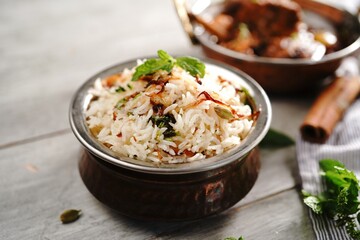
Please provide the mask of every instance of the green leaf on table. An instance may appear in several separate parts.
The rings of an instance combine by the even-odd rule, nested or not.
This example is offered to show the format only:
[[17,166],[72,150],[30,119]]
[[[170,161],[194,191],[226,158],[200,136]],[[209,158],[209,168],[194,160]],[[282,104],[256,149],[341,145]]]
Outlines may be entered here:
[[308,196],[304,198],[304,203],[314,211],[315,213],[320,214],[323,212],[323,209],[320,198],[316,196]]
[[353,172],[347,169],[344,164],[336,160],[330,159],[324,159],[319,162],[319,166],[321,171],[320,174],[325,181],[325,191],[318,195],[312,195],[304,191],[303,190],[304,203],[312,209],[316,214],[324,214],[336,220],[338,226],[345,226],[348,234],[355,239],[360,239],[360,231],[357,227],[357,223],[359,219],[360,204],[358,198],[360,188],[358,180]]
[[344,164],[343,164],[340,162],[336,160],[330,159],[324,159],[319,162],[320,169],[321,169],[325,172],[330,171],[330,172],[334,170],[336,168],[334,167],[345,168]]
[[273,129],[270,129],[263,140],[260,142],[259,146],[262,148],[278,148],[287,147],[293,145],[294,145],[295,141],[291,138],[285,134]]

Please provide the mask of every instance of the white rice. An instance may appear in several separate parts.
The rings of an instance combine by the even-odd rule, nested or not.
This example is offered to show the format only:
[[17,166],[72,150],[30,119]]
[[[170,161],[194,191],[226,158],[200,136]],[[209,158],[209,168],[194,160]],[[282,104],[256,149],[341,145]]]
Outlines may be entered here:
[[[215,156],[231,149],[240,144],[253,127],[254,115],[250,106],[244,104],[241,100],[238,83],[225,80],[213,73],[207,72],[204,78],[198,80],[182,69],[175,66],[170,74],[160,71],[145,79],[141,78],[136,81],[130,81],[135,69],[126,69],[121,73],[102,79],[98,79],[90,91],[94,98],[90,103],[86,113],[88,127],[99,141],[121,156],[126,156],[140,160],[165,163],[177,163],[190,162]],[[154,119],[164,116],[171,116],[172,120],[164,125],[158,124]],[[227,112],[233,112],[232,117],[219,116],[215,109]],[[120,87],[124,88],[119,92],[115,91]],[[207,92],[212,99],[205,97]],[[159,109],[153,106],[158,103]],[[153,78],[153,84],[148,83]],[[162,86],[157,84],[163,82]]]

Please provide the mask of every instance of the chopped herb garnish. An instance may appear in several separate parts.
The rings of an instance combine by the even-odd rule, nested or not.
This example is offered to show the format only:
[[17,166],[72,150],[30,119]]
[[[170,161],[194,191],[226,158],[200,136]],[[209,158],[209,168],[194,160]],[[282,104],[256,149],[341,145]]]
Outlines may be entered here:
[[171,128],[170,130],[169,128],[163,133],[165,139],[166,138],[171,138],[177,135],[177,134],[175,130]]
[[127,84],[127,86],[131,91],[133,88],[131,84]]
[[205,65],[201,61],[196,58],[192,57],[184,57],[174,58],[167,53],[163,50],[158,50],[158,58],[148,59],[142,64],[136,67],[135,72],[132,77],[132,81],[136,81],[143,76],[152,74],[159,70],[163,70],[169,73],[173,68],[176,65],[182,68],[196,78],[196,76],[204,77],[205,73]]
[[60,215],[60,219],[62,223],[67,224],[65,223],[70,223],[76,221],[80,216],[82,214],[81,210],[71,209],[67,210],[66,210]]
[[340,226],[345,226],[347,232],[353,239],[360,239],[360,230],[356,227],[359,222],[359,206],[358,193],[360,189],[359,182],[354,173],[351,171],[345,168],[344,164],[336,160],[330,159],[324,159],[319,162],[321,171],[320,175],[324,178],[326,187],[325,191],[319,195],[313,195],[304,191],[302,191],[304,198],[304,203],[312,209],[317,214],[324,214],[336,220],[336,223]]
[[137,93],[134,93],[123,98],[119,100],[115,106],[115,108],[119,109],[120,110],[126,102],[130,100],[131,99],[135,99],[139,97],[140,95],[141,97],[141,93],[139,92],[135,92]]
[[123,99],[119,100],[115,106],[115,108],[119,109],[127,102],[126,98],[121,98]]
[[127,91],[124,89],[126,88],[124,88],[121,86],[119,86],[115,91],[119,93]]
[[162,128],[167,128],[163,134],[165,138],[170,138],[176,136],[176,132],[170,124],[171,123],[175,123],[176,121],[173,115],[168,113],[169,114],[167,114],[163,116],[152,116],[150,119],[154,125],[155,124],[157,127]]

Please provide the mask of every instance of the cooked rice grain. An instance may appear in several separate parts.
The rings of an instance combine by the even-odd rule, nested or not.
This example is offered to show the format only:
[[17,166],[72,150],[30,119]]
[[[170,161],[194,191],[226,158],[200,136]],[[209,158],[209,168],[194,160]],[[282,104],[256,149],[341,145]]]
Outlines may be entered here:
[[[252,108],[241,101],[238,93],[241,86],[237,83],[225,80],[208,71],[199,85],[195,78],[181,68],[175,67],[171,73],[160,71],[151,76],[147,76],[134,82],[130,80],[135,69],[126,69],[121,73],[102,79],[97,80],[90,92],[95,98],[89,105],[86,114],[88,127],[99,141],[120,155],[147,161],[167,163],[177,163],[190,162],[215,156],[231,149],[240,144],[253,127]],[[224,108],[227,114],[232,114],[231,119],[226,119],[214,110],[216,106]],[[207,98],[205,92],[212,98]]]

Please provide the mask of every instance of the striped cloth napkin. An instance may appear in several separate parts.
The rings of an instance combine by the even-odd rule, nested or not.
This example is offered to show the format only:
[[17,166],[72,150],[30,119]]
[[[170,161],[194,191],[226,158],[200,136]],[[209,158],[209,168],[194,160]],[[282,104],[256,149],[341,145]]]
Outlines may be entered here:
[[[328,141],[324,144],[315,144],[304,141],[299,137],[296,144],[297,157],[300,173],[302,180],[303,189],[314,194],[318,194],[324,190],[324,186],[319,175],[319,160],[329,158],[338,160],[344,163],[347,168],[353,171],[360,179],[360,99],[357,99],[349,108],[346,112],[342,121],[338,123]],[[337,226],[335,222],[329,218],[315,214],[309,208],[309,214],[316,237],[319,240],[342,240],[353,239],[348,236],[344,227],[341,228]]]

